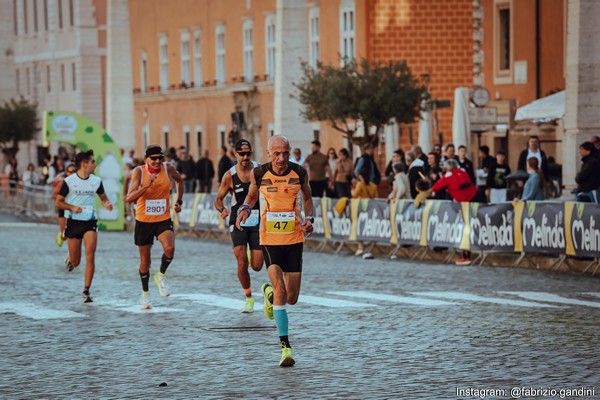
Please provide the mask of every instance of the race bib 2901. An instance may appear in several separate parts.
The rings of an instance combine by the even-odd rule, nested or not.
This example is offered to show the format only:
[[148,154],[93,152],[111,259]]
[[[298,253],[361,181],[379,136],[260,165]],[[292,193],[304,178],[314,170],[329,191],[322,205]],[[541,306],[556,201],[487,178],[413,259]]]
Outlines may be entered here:
[[158,199],[154,200],[146,200],[145,205],[145,214],[149,216],[155,216],[164,215],[167,211],[167,203],[166,199]]

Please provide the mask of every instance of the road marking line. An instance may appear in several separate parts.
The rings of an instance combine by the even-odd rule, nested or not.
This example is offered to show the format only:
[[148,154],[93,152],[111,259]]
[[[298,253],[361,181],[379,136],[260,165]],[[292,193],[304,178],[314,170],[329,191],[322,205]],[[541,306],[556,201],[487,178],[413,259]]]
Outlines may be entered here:
[[543,292],[515,292],[509,291],[505,292],[499,292],[518,296],[527,299],[531,300],[549,302],[565,304],[587,306],[591,307],[600,308],[600,302],[596,302],[579,300],[560,296],[556,294],[547,293]]
[[[243,307],[244,303],[242,299],[234,299],[212,295],[194,293],[196,294],[179,294],[170,296],[180,299],[189,300],[207,305],[230,309],[239,310]],[[367,307],[372,307],[372,304],[362,303],[344,300],[318,297],[306,295],[299,295],[299,302],[303,303],[328,307],[334,307],[339,308],[344,307],[348,308]],[[262,304],[262,295],[259,298]]]
[[373,307],[373,304],[369,304],[345,300],[328,298],[319,297],[307,295],[299,295],[299,302],[304,303],[322,306],[328,307],[341,308],[350,308],[369,307]]
[[363,291],[351,292],[336,291],[332,292],[326,292],[332,294],[343,296],[364,298],[369,299],[386,301],[390,302],[412,304],[417,305],[430,306],[451,305],[456,303],[449,302],[438,300],[422,299],[411,297],[407,297],[394,295],[375,293],[367,292]]
[[234,299],[212,295],[195,293],[193,294],[180,294],[172,295],[171,297],[179,299],[188,300],[206,305],[214,306],[228,309],[241,310],[244,305],[244,301],[241,296],[240,299]]
[[0,313],[13,313],[21,316],[38,320],[50,319],[73,318],[84,317],[87,315],[67,310],[58,310],[43,308],[32,304],[24,303],[0,303]]
[[478,302],[485,302],[495,304],[509,305],[527,307],[553,308],[560,307],[547,304],[524,301],[481,296],[467,293],[457,292],[410,292],[415,295],[422,296],[438,297],[453,300],[462,300]]
[[34,223],[30,222],[0,222],[0,227],[5,228],[38,228],[38,229],[43,226],[47,226],[47,224]]
[[135,305],[135,303],[122,300],[118,300],[114,301],[95,301],[94,304],[101,307],[108,307],[115,310],[132,313],[151,313],[174,312],[182,312],[185,310],[175,308],[152,305],[152,309],[146,309],[142,310],[139,305]]

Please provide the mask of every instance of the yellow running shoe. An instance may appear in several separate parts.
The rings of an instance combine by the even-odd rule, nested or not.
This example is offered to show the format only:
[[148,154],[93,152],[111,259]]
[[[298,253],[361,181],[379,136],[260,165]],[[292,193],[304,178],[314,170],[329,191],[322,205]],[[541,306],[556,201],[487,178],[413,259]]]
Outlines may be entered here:
[[64,241],[62,237],[62,232],[59,231],[56,237],[56,240],[55,240],[58,247],[61,247],[63,245]]
[[273,289],[271,283],[264,283],[261,288],[263,295],[264,299],[264,303],[263,310],[268,319],[274,320],[273,309]]
[[294,365],[295,364],[295,360],[293,358],[293,354],[292,349],[287,347],[283,347],[282,350],[282,354],[281,359],[279,365],[281,367],[290,367]]
[[254,305],[254,301],[253,297],[249,296],[251,297],[246,297],[246,301],[244,306],[241,310],[242,313],[252,313],[253,311]]

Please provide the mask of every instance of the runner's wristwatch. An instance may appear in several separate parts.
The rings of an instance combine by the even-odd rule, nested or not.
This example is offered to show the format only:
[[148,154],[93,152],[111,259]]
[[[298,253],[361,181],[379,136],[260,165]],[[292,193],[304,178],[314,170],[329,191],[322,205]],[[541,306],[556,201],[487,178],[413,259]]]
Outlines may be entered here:
[[312,224],[314,224],[314,217],[310,216],[306,216],[305,219],[306,220],[307,220]]

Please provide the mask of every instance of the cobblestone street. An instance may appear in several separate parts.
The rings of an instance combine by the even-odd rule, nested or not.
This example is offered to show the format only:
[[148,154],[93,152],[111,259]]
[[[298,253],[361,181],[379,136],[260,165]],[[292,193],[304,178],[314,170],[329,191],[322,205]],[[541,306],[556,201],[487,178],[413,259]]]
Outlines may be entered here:
[[[457,389],[506,389],[506,396],[485,398],[510,398],[511,387],[569,389],[595,387],[595,396],[599,398],[600,354],[600,280],[588,276],[506,268],[464,267],[379,259],[372,260],[306,251],[304,257],[302,292],[297,306],[288,307],[291,340],[297,364],[292,368],[278,368],[280,352],[275,324],[263,315],[260,286],[267,278],[265,270],[251,274],[256,305],[254,314],[240,314],[243,297],[230,244],[191,238],[177,238],[175,258],[167,273],[173,296],[162,299],[151,281],[152,311],[139,310],[138,252],[130,232],[100,232],[92,293],[94,304],[81,304],[84,264],[68,274],[63,267],[66,249],[55,246],[56,226],[31,224],[6,215],[0,217],[0,250],[3,255],[0,298],[1,330],[0,398],[13,399],[38,398],[227,398],[274,399],[341,398],[438,399],[481,398],[459,395]],[[161,256],[160,246],[154,246],[152,271],[156,271]]]

